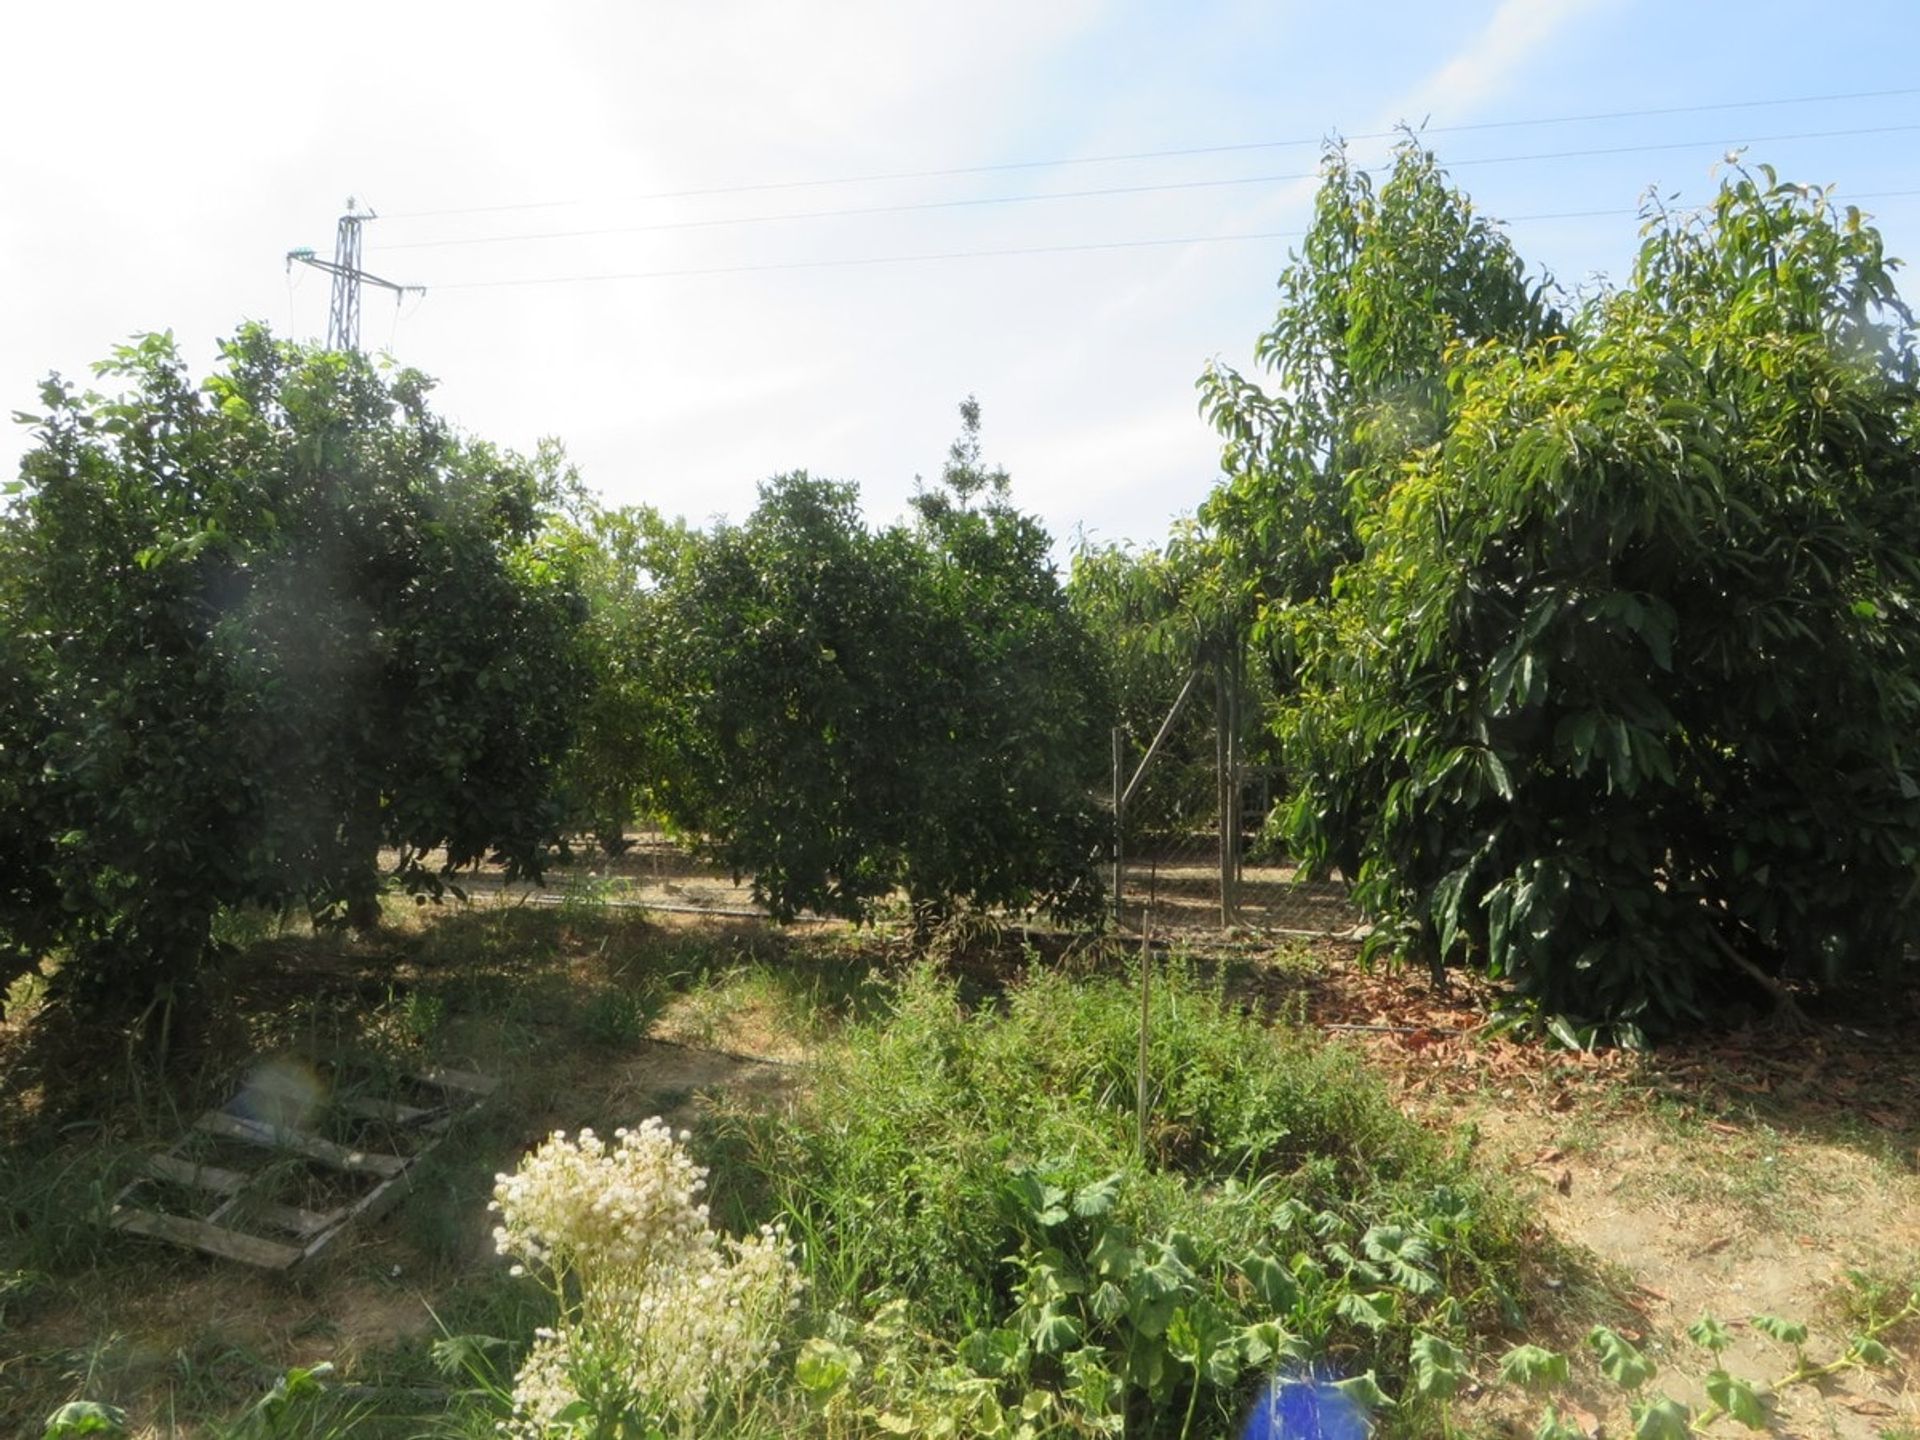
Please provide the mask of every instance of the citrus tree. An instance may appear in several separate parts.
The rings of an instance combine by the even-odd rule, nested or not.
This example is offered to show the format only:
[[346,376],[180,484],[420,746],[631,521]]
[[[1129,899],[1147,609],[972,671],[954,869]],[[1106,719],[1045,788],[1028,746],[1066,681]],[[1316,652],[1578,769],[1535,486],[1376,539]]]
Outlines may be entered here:
[[873,530],[862,521],[853,487],[794,473],[766,483],[758,507],[744,523],[662,538],[654,613],[656,671],[671,713],[649,791],[668,823],[754,882],[756,894],[783,918],[801,911],[865,918],[881,898],[903,889],[923,925],[960,903],[1089,912],[1099,904],[1094,868],[1100,830],[1092,793],[1105,769],[1103,677],[1096,648],[1070,611],[1050,560],[1047,533],[1008,501],[1006,476],[979,465],[976,408],[967,407],[965,432],[939,484],[916,497],[911,522]]
[[572,642],[580,605],[564,552],[542,541],[551,478],[538,467],[453,434],[427,407],[429,381],[413,371],[385,373],[357,356],[301,349],[248,326],[223,346],[223,368],[202,386],[192,383],[168,336],[145,336],[99,368],[127,389],[108,396],[49,381],[0,540],[0,599],[8,629],[0,781],[20,801],[10,826],[28,863],[1,916],[17,963],[58,947],[60,989],[132,1000],[190,979],[209,950],[212,917],[222,905],[303,903],[322,921],[370,922],[377,913],[381,849],[396,849],[403,884],[432,892],[452,870],[492,853],[513,869],[537,869],[559,821],[550,772],[567,745],[579,677]]

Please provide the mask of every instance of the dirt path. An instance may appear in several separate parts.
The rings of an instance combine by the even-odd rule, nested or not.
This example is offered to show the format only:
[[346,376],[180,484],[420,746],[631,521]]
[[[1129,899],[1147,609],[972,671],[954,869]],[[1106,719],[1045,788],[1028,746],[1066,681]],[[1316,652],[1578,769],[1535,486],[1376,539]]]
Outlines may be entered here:
[[[1612,1268],[1630,1309],[1622,1324],[1662,1368],[1655,1386],[1698,1408],[1711,1359],[1684,1332],[1703,1313],[1723,1321],[1735,1337],[1723,1361],[1735,1376],[1772,1383],[1794,1368],[1793,1351],[1753,1329],[1751,1316],[1771,1315],[1808,1324],[1807,1354],[1819,1363],[1841,1356],[1862,1319],[1848,1304],[1850,1270],[1887,1281],[1920,1279],[1920,1040],[1912,1023],[1894,1020],[1874,1030],[1828,1022],[1806,1036],[1745,1031],[1646,1056],[1556,1052],[1485,1035],[1481,999],[1466,990],[1437,995],[1405,975],[1362,974],[1345,952],[1327,950],[1312,972],[1285,971],[1274,979],[1278,999],[1363,1045],[1392,1078],[1408,1110],[1436,1129],[1473,1135],[1476,1153],[1530,1196],[1546,1229]],[[1771,1434],[1836,1440],[1911,1440],[1920,1434],[1920,1324],[1890,1334],[1897,1362],[1882,1370],[1850,1369],[1819,1385],[1788,1385],[1774,1396]],[[1594,1437],[1631,1434],[1619,1396],[1595,1373],[1580,1383],[1577,1421]],[[1501,1417],[1531,1436],[1540,1406]],[[1579,1328],[1545,1342],[1576,1354],[1583,1347]],[[1711,1433],[1744,1433],[1726,1418]]]

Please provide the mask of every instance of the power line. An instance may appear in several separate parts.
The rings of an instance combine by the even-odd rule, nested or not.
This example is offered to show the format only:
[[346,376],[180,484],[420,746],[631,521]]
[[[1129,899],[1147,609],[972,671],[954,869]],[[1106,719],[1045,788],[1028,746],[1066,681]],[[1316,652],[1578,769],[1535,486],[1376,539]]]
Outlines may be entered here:
[[[976,197],[693,220],[406,242],[381,247],[385,250],[448,248],[530,241],[543,241],[878,215],[1287,183],[1318,178],[1315,171],[1040,192],[1035,194]],[[1464,159],[1450,162],[1448,168],[1655,152],[1712,147],[1721,148],[1920,131],[1920,123],[1766,135],[1732,140],[1708,139],[1588,148]]]
[[[1326,135],[1282,140],[1244,142],[1106,154],[772,182],[757,182],[644,193],[625,198],[636,202],[988,174],[1037,169],[1131,162],[1322,145]],[[1780,97],[1420,127],[1420,134],[1430,135],[1583,123],[1910,96],[1920,94],[1920,86],[1791,97]],[[411,219],[567,207],[588,203],[580,198],[448,208],[388,214],[388,219]],[[1399,130],[1358,133],[1344,138],[1359,141],[1392,138]]]
[[394,291],[397,301],[410,291],[424,293],[422,287],[398,284],[367,272],[360,265],[363,222],[379,217],[370,209],[358,210],[352,197],[347,198],[346,212],[337,221],[335,257],[331,262],[319,258],[312,249],[303,247],[286,252],[286,266],[290,276],[292,265],[297,262],[333,276],[326,346],[331,351],[358,352],[360,343],[362,285],[370,284]]
[[[1305,230],[1285,230],[921,253],[716,266],[469,281],[435,285],[436,291],[462,290],[699,277],[919,263],[971,259],[1049,255],[1266,240],[1302,238]],[[1611,208],[1535,213],[1508,217],[1503,223],[1602,217],[1638,216],[1639,209]],[[1853,193],[1856,200],[1920,195],[1920,188]]]

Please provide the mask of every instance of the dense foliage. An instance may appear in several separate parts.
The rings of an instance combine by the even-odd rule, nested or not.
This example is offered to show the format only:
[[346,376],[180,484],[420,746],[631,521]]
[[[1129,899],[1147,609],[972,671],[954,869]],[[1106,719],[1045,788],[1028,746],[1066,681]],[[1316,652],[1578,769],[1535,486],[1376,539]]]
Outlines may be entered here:
[[16,972],[58,946],[57,987],[113,993],[131,1004],[192,975],[209,948],[211,919],[222,905],[304,903],[318,920],[368,921],[376,912],[381,848],[395,847],[408,886],[435,891],[444,872],[492,853],[514,868],[536,869],[559,821],[550,783],[581,681],[570,640],[580,609],[566,565],[540,541],[546,485],[536,467],[455,435],[427,408],[428,380],[413,371],[383,374],[361,358],[280,344],[251,326],[223,346],[224,369],[196,387],[166,336],[147,336],[99,368],[131,388],[110,398],[50,380],[0,540],[1,776],[8,881],[0,902],[0,940]]
[[1701,217],[1654,214],[1630,285],[1596,297],[1552,337],[1523,326],[1476,344],[1470,329],[1446,350],[1440,421],[1378,463],[1350,461],[1354,547],[1335,562],[1325,598],[1267,610],[1268,637],[1300,667],[1277,727],[1300,784],[1287,823],[1297,844],[1347,870],[1388,937],[1482,965],[1558,1014],[1658,1027],[1701,1017],[1732,987],[1791,973],[1829,980],[1895,968],[1914,929],[1911,900],[1920,853],[1920,610],[1920,492],[1914,346],[1877,233],[1856,214],[1767,173],[1734,177]]
[[679,831],[702,840],[725,865],[753,877],[757,895],[785,918],[799,910],[864,918],[880,898],[904,889],[919,923],[933,922],[959,902],[1085,915],[1099,904],[1094,864],[1103,837],[1092,795],[1106,769],[1104,678],[1098,651],[1068,606],[1051,564],[1047,532],[1008,501],[1006,475],[980,465],[975,406],[939,484],[916,496],[912,522],[870,531],[858,512],[854,488],[793,473],[763,485],[760,505],[743,524],[663,535],[656,544],[655,668],[669,705],[650,798]]
[[1398,150],[1390,174],[1379,188],[1337,148],[1327,154],[1313,218],[1299,254],[1281,276],[1276,321],[1256,342],[1255,357],[1278,381],[1271,391],[1223,366],[1211,365],[1199,380],[1202,410],[1224,438],[1224,480],[1202,509],[1227,585],[1257,606],[1325,598],[1339,569],[1359,556],[1366,521],[1395,482],[1401,459],[1446,432],[1453,403],[1447,382],[1449,358],[1463,346],[1491,340],[1523,342],[1550,334],[1557,323],[1541,284],[1528,284],[1521,262],[1503,233],[1447,183],[1433,154],[1410,140]]
[[[1393,1434],[1437,1434],[1436,1405],[1466,1370],[1459,1344],[1509,1318],[1518,1240],[1514,1213],[1398,1111],[1353,1055],[1304,1033],[1269,1029],[1176,961],[1154,977],[1148,1083],[1154,1099],[1144,1164],[1135,1156],[1134,1100],[1142,1001],[1131,984],[1035,970],[998,1005],[968,1013],[950,983],[925,970],[906,979],[887,1018],[849,1034],[818,1065],[816,1090],[792,1113],[741,1112],[715,1182],[721,1198],[762,1192],[801,1243],[824,1338],[803,1349],[796,1377],[843,1420],[911,1433],[1203,1436],[1235,1433],[1261,1380],[1323,1375],[1317,1403],[1349,1416],[1395,1401]],[[1278,1403],[1311,1407],[1314,1395],[1294,1393]]]
[[662,738],[679,708],[658,674],[655,635],[662,617],[655,595],[655,573],[671,566],[668,554],[685,527],[666,523],[646,508],[608,509],[587,502],[556,529],[572,555],[586,610],[574,641],[592,682],[575,718],[574,742],[563,767],[563,787],[571,829],[588,831],[606,853],[619,854],[627,848],[629,823],[660,808],[653,797],[667,792],[673,776]]

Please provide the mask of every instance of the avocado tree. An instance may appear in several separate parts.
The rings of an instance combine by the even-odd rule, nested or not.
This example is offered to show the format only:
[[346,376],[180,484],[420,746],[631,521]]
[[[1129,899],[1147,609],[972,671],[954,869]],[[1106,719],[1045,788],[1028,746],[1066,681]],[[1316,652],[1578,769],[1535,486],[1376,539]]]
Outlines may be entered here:
[[[1325,599],[1341,566],[1359,557],[1369,517],[1394,483],[1401,458],[1445,434],[1453,403],[1447,380],[1451,355],[1480,341],[1526,342],[1552,333],[1558,323],[1543,282],[1530,280],[1505,234],[1450,185],[1433,154],[1410,136],[1398,149],[1380,187],[1336,145],[1323,156],[1322,181],[1302,248],[1280,277],[1276,318],[1255,344],[1255,358],[1275,379],[1271,390],[1223,365],[1210,365],[1198,381],[1202,412],[1221,434],[1223,479],[1200,511],[1237,613],[1254,622],[1280,605]],[[1285,684],[1287,626],[1270,626],[1261,637]]]
[[1765,171],[1735,174],[1702,215],[1652,214],[1631,283],[1591,300],[1558,336],[1511,335],[1446,354],[1444,425],[1369,481],[1352,551],[1334,567],[1330,600],[1270,612],[1300,670],[1277,727],[1299,783],[1288,817],[1297,844],[1349,867],[1385,941],[1416,939],[1510,981],[1549,1013],[1636,1030],[1667,1028],[1713,1016],[1735,992],[1796,975],[1826,982],[1897,969],[1914,934],[1920,854],[1920,426],[1913,336],[1878,235],[1858,214]]
[[99,369],[130,388],[110,397],[49,381],[0,541],[0,596],[10,640],[0,706],[0,780],[21,802],[10,827],[29,861],[0,918],[17,964],[58,947],[57,988],[133,1002],[191,979],[209,949],[212,917],[222,905],[305,903],[319,921],[369,922],[377,912],[381,849],[395,849],[402,884],[435,892],[447,873],[491,853],[512,869],[537,869],[559,819],[550,773],[567,744],[580,677],[571,640],[580,607],[564,551],[542,539],[550,480],[538,467],[454,435],[427,407],[428,380],[414,372],[384,373],[357,356],[301,349],[248,326],[223,347],[224,368],[204,385],[192,384],[168,336],[146,336]]

